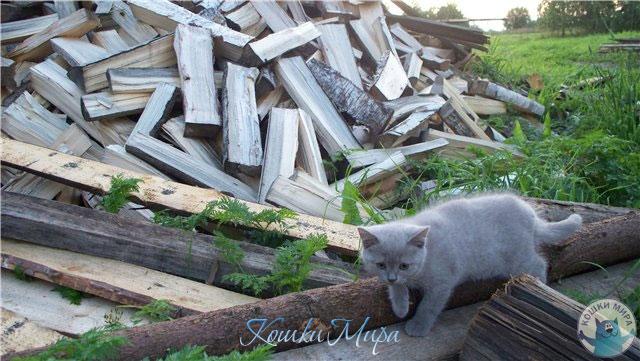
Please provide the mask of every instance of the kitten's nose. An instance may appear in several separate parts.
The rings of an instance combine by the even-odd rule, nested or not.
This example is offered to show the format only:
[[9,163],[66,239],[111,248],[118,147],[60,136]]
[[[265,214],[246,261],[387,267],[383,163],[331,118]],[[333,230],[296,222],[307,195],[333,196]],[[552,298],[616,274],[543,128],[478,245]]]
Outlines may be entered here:
[[397,281],[397,276],[391,275],[387,277],[388,282],[393,283],[396,281]]

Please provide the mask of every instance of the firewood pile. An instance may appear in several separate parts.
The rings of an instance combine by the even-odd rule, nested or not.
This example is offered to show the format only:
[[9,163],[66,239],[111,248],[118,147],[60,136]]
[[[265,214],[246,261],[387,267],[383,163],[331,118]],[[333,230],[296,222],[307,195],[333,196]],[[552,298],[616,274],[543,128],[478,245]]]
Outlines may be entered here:
[[[485,124],[480,116],[505,113],[508,106],[539,117],[545,108],[523,95],[460,70],[473,57],[472,49],[484,50],[489,38],[479,31],[413,17],[390,15],[379,2],[277,2],[207,1],[181,2],[134,0],[130,1],[38,2],[3,3],[2,37],[3,136],[139,172],[207,188],[251,202],[274,205],[341,222],[340,195],[347,181],[357,186],[376,208],[391,208],[402,197],[394,190],[401,170],[412,159],[420,159],[436,152],[458,156],[471,144],[490,150],[510,148],[500,142],[505,138]],[[72,189],[3,167],[3,185],[6,190],[79,203]],[[98,201],[85,192],[82,203],[92,206]],[[338,172],[327,169],[326,162],[337,163]],[[150,212],[135,212],[146,218]]]

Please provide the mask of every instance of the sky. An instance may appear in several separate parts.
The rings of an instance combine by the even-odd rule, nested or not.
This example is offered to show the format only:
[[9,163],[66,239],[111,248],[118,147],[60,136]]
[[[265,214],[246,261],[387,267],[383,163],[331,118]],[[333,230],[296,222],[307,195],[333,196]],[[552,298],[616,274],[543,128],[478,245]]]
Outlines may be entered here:
[[[427,9],[433,7],[439,7],[451,3],[456,4],[466,18],[503,18],[511,8],[518,7],[524,7],[528,9],[530,16],[534,21],[537,17],[537,7],[541,0],[404,0],[410,4],[417,4],[423,8]],[[498,31],[504,30],[503,21],[483,21],[472,23],[487,31],[492,30]]]

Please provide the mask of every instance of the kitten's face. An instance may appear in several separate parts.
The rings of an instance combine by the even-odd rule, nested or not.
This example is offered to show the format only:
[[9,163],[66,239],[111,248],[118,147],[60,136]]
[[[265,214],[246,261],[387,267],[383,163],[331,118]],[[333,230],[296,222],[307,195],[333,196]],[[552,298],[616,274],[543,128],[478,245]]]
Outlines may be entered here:
[[387,283],[406,283],[408,279],[420,272],[423,266],[427,251],[426,246],[429,227],[424,227],[405,224],[390,224],[358,228],[363,245],[362,259],[366,271],[373,274],[377,274],[380,280]]

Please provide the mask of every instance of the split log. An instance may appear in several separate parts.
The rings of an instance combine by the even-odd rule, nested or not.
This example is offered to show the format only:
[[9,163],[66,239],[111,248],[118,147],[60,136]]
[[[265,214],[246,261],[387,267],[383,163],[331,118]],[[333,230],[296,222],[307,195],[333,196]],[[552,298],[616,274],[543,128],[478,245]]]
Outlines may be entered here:
[[214,38],[216,43],[214,48],[219,49],[220,55],[233,61],[239,60],[242,54],[242,50],[247,43],[252,40],[252,37],[233,30],[225,26],[220,25],[203,17],[193,13],[182,7],[167,0],[130,0],[128,3],[136,17],[142,21],[153,26],[169,31],[174,31],[178,23],[179,24],[201,27],[209,30]]
[[99,19],[90,12],[84,9],[80,9],[64,19],[60,19],[50,25],[41,31],[29,37],[7,54],[7,57],[12,59],[17,62],[28,60],[40,60],[52,53],[53,51],[49,40],[58,37],[79,37],[94,29],[100,25]]
[[[518,360],[558,360],[562,359],[581,360],[602,360],[582,346],[577,334],[577,327],[580,316],[586,306],[579,303],[557,292],[529,275],[523,275],[509,282],[502,290],[498,290],[486,304],[481,308],[473,319],[459,360],[468,361],[501,359]],[[640,358],[640,341],[635,337],[630,348],[621,355],[614,359],[618,360],[636,360]],[[495,335],[500,335],[500,342],[496,342]]]
[[352,54],[352,48],[346,28],[344,24],[327,24],[325,25],[319,25],[318,28],[321,34],[320,41],[321,48],[324,59],[328,65],[354,84],[358,89],[363,89],[361,80],[355,60]]
[[181,85],[179,72],[177,68],[117,68],[115,69],[108,69],[106,75],[111,92],[116,93],[133,93],[152,92],[162,83],[166,83],[178,87]]
[[69,16],[78,10],[77,4],[76,3],[72,1],[58,0],[53,0],[55,12],[59,15],[61,19]]
[[326,174],[322,161],[323,161],[312,120],[305,111],[299,109],[300,115],[299,120],[298,139],[299,147],[297,156],[298,162],[305,171],[308,174],[317,180],[322,184],[328,185]]
[[223,171],[188,154],[146,134],[138,133],[129,137],[126,144],[126,150],[157,168],[161,171],[187,183],[202,187],[212,188],[217,192],[248,201],[256,201],[255,191],[247,185]]
[[411,85],[415,87],[417,83],[420,79],[420,75],[421,69],[423,65],[423,60],[414,52],[406,55],[406,58],[403,65],[408,78]]
[[143,306],[155,300],[165,300],[179,309],[174,316],[194,314],[254,302],[258,299],[154,270],[111,259],[98,257],[12,240],[4,238],[2,242],[2,268],[12,270],[19,267],[26,275],[93,295],[121,304],[139,306]]
[[364,53],[366,54],[370,62],[374,63],[374,64],[382,58],[383,54],[376,43],[376,41],[371,34],[362,20],[359,19],[355,20],[351,20],[349,24],[354,33],[359,44]]
[[292,19],[282,7],[273,0],[265,0],[263,1],[251,1],[251,3],[255,9],[265,21],[270,29],[274,32],[278,32],[289,28],[293,28],[297,26],[296,22]]
[[261,136],[255,96],[255,81],[259,73],[258,68],[248,68],[232,63],[227,63],[224,78],[225,85],[222,99],[223,111],[223,165],[227,170],[244,173],[248,175],[258,175],[263,158]]
[[449,143],[441,152],[443,155],[455,158],[465,157],[470,158],[474,157],[473,153],[472,153],[467,150],[469,146],[474,146],[483,149],[484,151],[493,152],[497,150],[506,150],[511,152],[517,157],[523,157],[522,153],[520,152],[514,147],[510,145],[498,142],[485,140],[462,136],[444,132],[429,128],[428,132],[426,135],[426,140],[446,139]]
[[1,60],[2,61],[1,68],[1,78],[2,86],[9,88],[16,88],[15,74],[16,62],[10,59],[2,57]]
[[28,92],[24,92],[10,105],[2,113],[2,131],[14,139],[36,145],[46,147],[50,147],[58,136],[68,127],[64,119],[57,118],[54,114],[50,112],[34,99]]
[[122,1],[114,1],[112,4],[111,16],[115,23],[119,25],[121,34],[124,37],[131,39],[129,45],[134,46],[148,42],[158,36],[158,32],[150,25],[145,22],[139,21],[137,17],[133,13],[131,7]]
[[161,128],[163,133],[168,139],[172,143],[178,148],[190,155],[202,161],[219,169],[222,169],[222,164],[219,156],[214,149],[214,147],[208,139],[202,138],[188,138],[184,136],[185,128],[184,116],[174,118],[170,119],[163,124]]
[[39,33],[54,23],[58,20],[58,14],[51,14],[49,15],[41,16],[28,19],[10,22],[3,22],[0,31],[0,40],[3,45],[10,43],[20,42],[33,35]]
[[407,32],[405,28],[399,23],[396,23],[389,27],[391,32],[394,35],[410,48],[413,52],[417,52],[423,48],[423,46],[417,39]]
[[432,69],[442,70],[446,70],[450,68],[450,61],[439,56],[433,53],[427,47],[423,47],[420,52],[420,56],[423,61],[425,65]]
[[97,121],[105,119],[112,119],[142,113],[151,96],[151,93],[128,93],[114,94],[110,92],[100,92],[83,95],[81,98],[81,109],[84,119],[88,121]]
[[298,106],[304,110],[313,120],[320,142],[331,157],[335,157],[339,152],[350,149],[357,149],[361,148],[344,121],[325,94],[301,57],[283,58],[276,61],[275,70],[288,93]]
[[[237,31],[247,34],[247,30],[254,26],[262,20],[260,15],[251,3],[245,3],[245,4],[224,15],[226,22],[229,26],[231,28]],[[262,21],[264,25],[262,29],[266,28],[266,23]]]
[[350,175],[344,179],[337,181],[330,187],[334,189],[341,193],[347,180],[357,187],[361,187],[373,183],[389,176],[397,172],[403,168],[406,162],[406,158],[402,152],[395,152],[386,159],[361,170]]
[[448,99],[451,106],[460,120],[464,125],[467,128],[478,138],[486,140],[490,140],[481,127],[482,121],[464,101],[458,93],[452,83],[448,79],[443,79],[443,93]]
[[373,98],[335,70],[321,62],[312,59],[306,64],[324,92],[328,97],[339,112],[344,113],[358,124],[369,126],[375,134],[379,133],[392,116],[392,111],[387,109]]
[[412,96],[407,96],[391,101],[384,102],[385,107],[393,111],[393,115],[387,126],[394,125],[397,121],[401,120],[415,112],[425,112],[436,111],[445,104],[445,100],[441,97],[436,95],[416,95]]
[[[93,43],[103,48],[111,54],[115,54],[129,49],[129,45],[123,40],[116,30],[104,30],[106,31],[94,32],[90,34],[90,38]],[[110,1],[104,1],[110,3]]]
[[81,66],[72,68],[69,72],[69,77],[75,81],[85,92],[92,92],[107,87],[108,83],[106,75],[108,69],[131,67],[168,67],[176,64],[176,57],[173,47],[174,35],[170,34],[141,45],[132,48],[126,51],[121,52],[99,61]]
[[258,192],[258,202],[264,203],[275,179],[280,176],[289,178],[294,174],[295,160],[298,148],[298,133],[300,113],[297,109],[293,109],[273,108],[270,114],[265,143],[265,151],[260,180],[260,186]]
[[[385,285],[374,279],[367,279],[361,281],[285,295],[254,303],[183,318],[174,321],[159,323],[125,330],[120,332],[131,342],[120,349],[119,360],[139,359],[145,357],[162,357],[167,349],[178,349],[186,345],[205,345],[209,354],[225,354],[234,350],[243,350],[254,346],[241,346],[240,337],[246,343],[253,339],[253,335],[247,329],[247,320],[263,318],[269,321],[281,316],[283,320],[276,328],[280,330],[302,330],[310,319],[314,317],[315,330],[331,328],[332,335],[340,334],[345,324],[330,322],[334,319],[344,317],[350,320],[349,330],[357,330],[368,320],[362,329],[366,330],[398,322],[391,310]],[[640,253],[640,213],[635,212],[628,215],[612,218],[605,222],[596,222],[584,227],[564,243],[564,247],[553,251],[556,256],[551,258],[551,280],[571,275],[580,270],[566,266],[588,260],[604,266],[639,257]],[[497,281],[467,282],[456,288],[448,304],[449,308],[463,306],[486,298],[503,283]],[[582,245],[584,238],[598,239],[599,247]],[[298,346],[299,344],[280,342],[275,350],[282,350]],[[581,250],[581,254],[570,252],[571,257],[564,257],[566,247]],[[263,334],[264,338],[274,329],[270,328]],[[348,310],[348,314],[343,315],[337,310]],[[595,268],[587,264],[583,270]],[[562,273],[554,271],[562,269]]]
[[452,100],[449,100],[442,106],[438,112],[438,115],[442,120],[455,134],[468,137],[475,137],[475,133],[468,127],[462,117],[462,114],[458,113],[454,108],[452,104]]
[[374,79],[370,90],[373,94],[381,99],[388,100],[393,100],[399,98],[403,93],[409,82],[405,72],[397,56],[390,52],[387,52],[380,60],[377,65],[377,69],[373,79]]
[[[101,163],[64,154],[44,148],[6,139],[0,138],[1,161],[8,166],[16,168],[97,194],[105,194],[110,188],[110,177],[120,174],[127,178],[144,178],[139,184],[140,191],[131,193],[131,197],[138,202],[145,205],[171,209],[186,213],[197,213],[202,211],[209,202],[221,199],[224,195],[214,189],[203,189],[169,181]],[[286,229],[284,233],[295,238],[306,238],[313,234],[322,233],[327,235],[329,247],[339,252],[354,254],[359,250],[360,242],[355,226],[320,219],[300,213],[296,218],[285,220]],[[256,213],[272,207],[240,201]],[[269,229],[280,229],[273,227]]]
[[169,177],[151,165],[129,153],[126,150],[122,145],[107,145],[100,161],[103,163],[126,169],[137,173],[153,175],[166,180],[170,180]]
[[257,110],[260,121],[262,121],[273,107],[277,106],[281,99],[284,94],[284,89],[282,86],[278,86],[273,90],[264,95],[257,100]]
[[[2,227],[3,237],[88,255],[116,260],[187,278],[203,281],[209,280],[214,284],[234,287],[234,283],[224,279],[224,275],[237,272],[236,266],[224,260],[223,250],[213,246],[216,237],[157,225],[142,221],[87,208],[4,192],[3,197]],[[313,257],[312,261],[317,267],[311,273],[305,283],[306,287],[321,287],[349,282],[353,279],[348,273],[354,270],[346,263]],[[275,259],[275,249],[241,241],[237,241],[244,255],[240,265],[244,272],[259,275],[268,274],[272,270]]]
[[311,21],[293,28],[288,28],[269,35],[261,39],[247,44],[251,55],[247,55],[248,61],[252,64],[266,63],[289,51],[306,44],[320,36],[320,33]]
[[56,53],[57,53],[65,59],[70,66],[81,66],[107,58],[110,54],[108,51],[101,47],[86,41],[74,38],[59,37],[50,40],[51,45]]
[[213,74],[214,57],[213,52],[213,42],[210,32],[206,29],[186,25],[178,24],[175,31],[174,47],[176,54],[180,79],[185,122],[185,136],[214,138],[222,123],[219,112],[219,106]]
[[492,82],[484,80],[476,80],[471,83],[469,87],[469,93],[473,95],[480,95],[499,100],[512,105],[522,111],[534,114],[541,117],[545,111],[545,107],[537,102],[522,95]]
[[382,162],[398,151],[408,158],[418,159],[425,156],[425,153],[445,146],[450,143],[444,139],[435,139],[435,140],[423,142],[411,145],[399,147],[383,149],[382,148],[374,149],[362,150],[351,152],[345,155],[349,162],[354,167],[363,167]]
[[477,114],[482,115],[491,115],[506,114],[507,110],[506,105],[504,102],[482,97],[478,96],[473,96],[463,95],[462,98],[465,103]]
[[436,111],[416,111],[404,120],[383,133],[380,137],[378,141],[386,148],[399,146],[408,139],[414,137],[418,137],[421,131],[426,129],[429,125],[429,119]]

